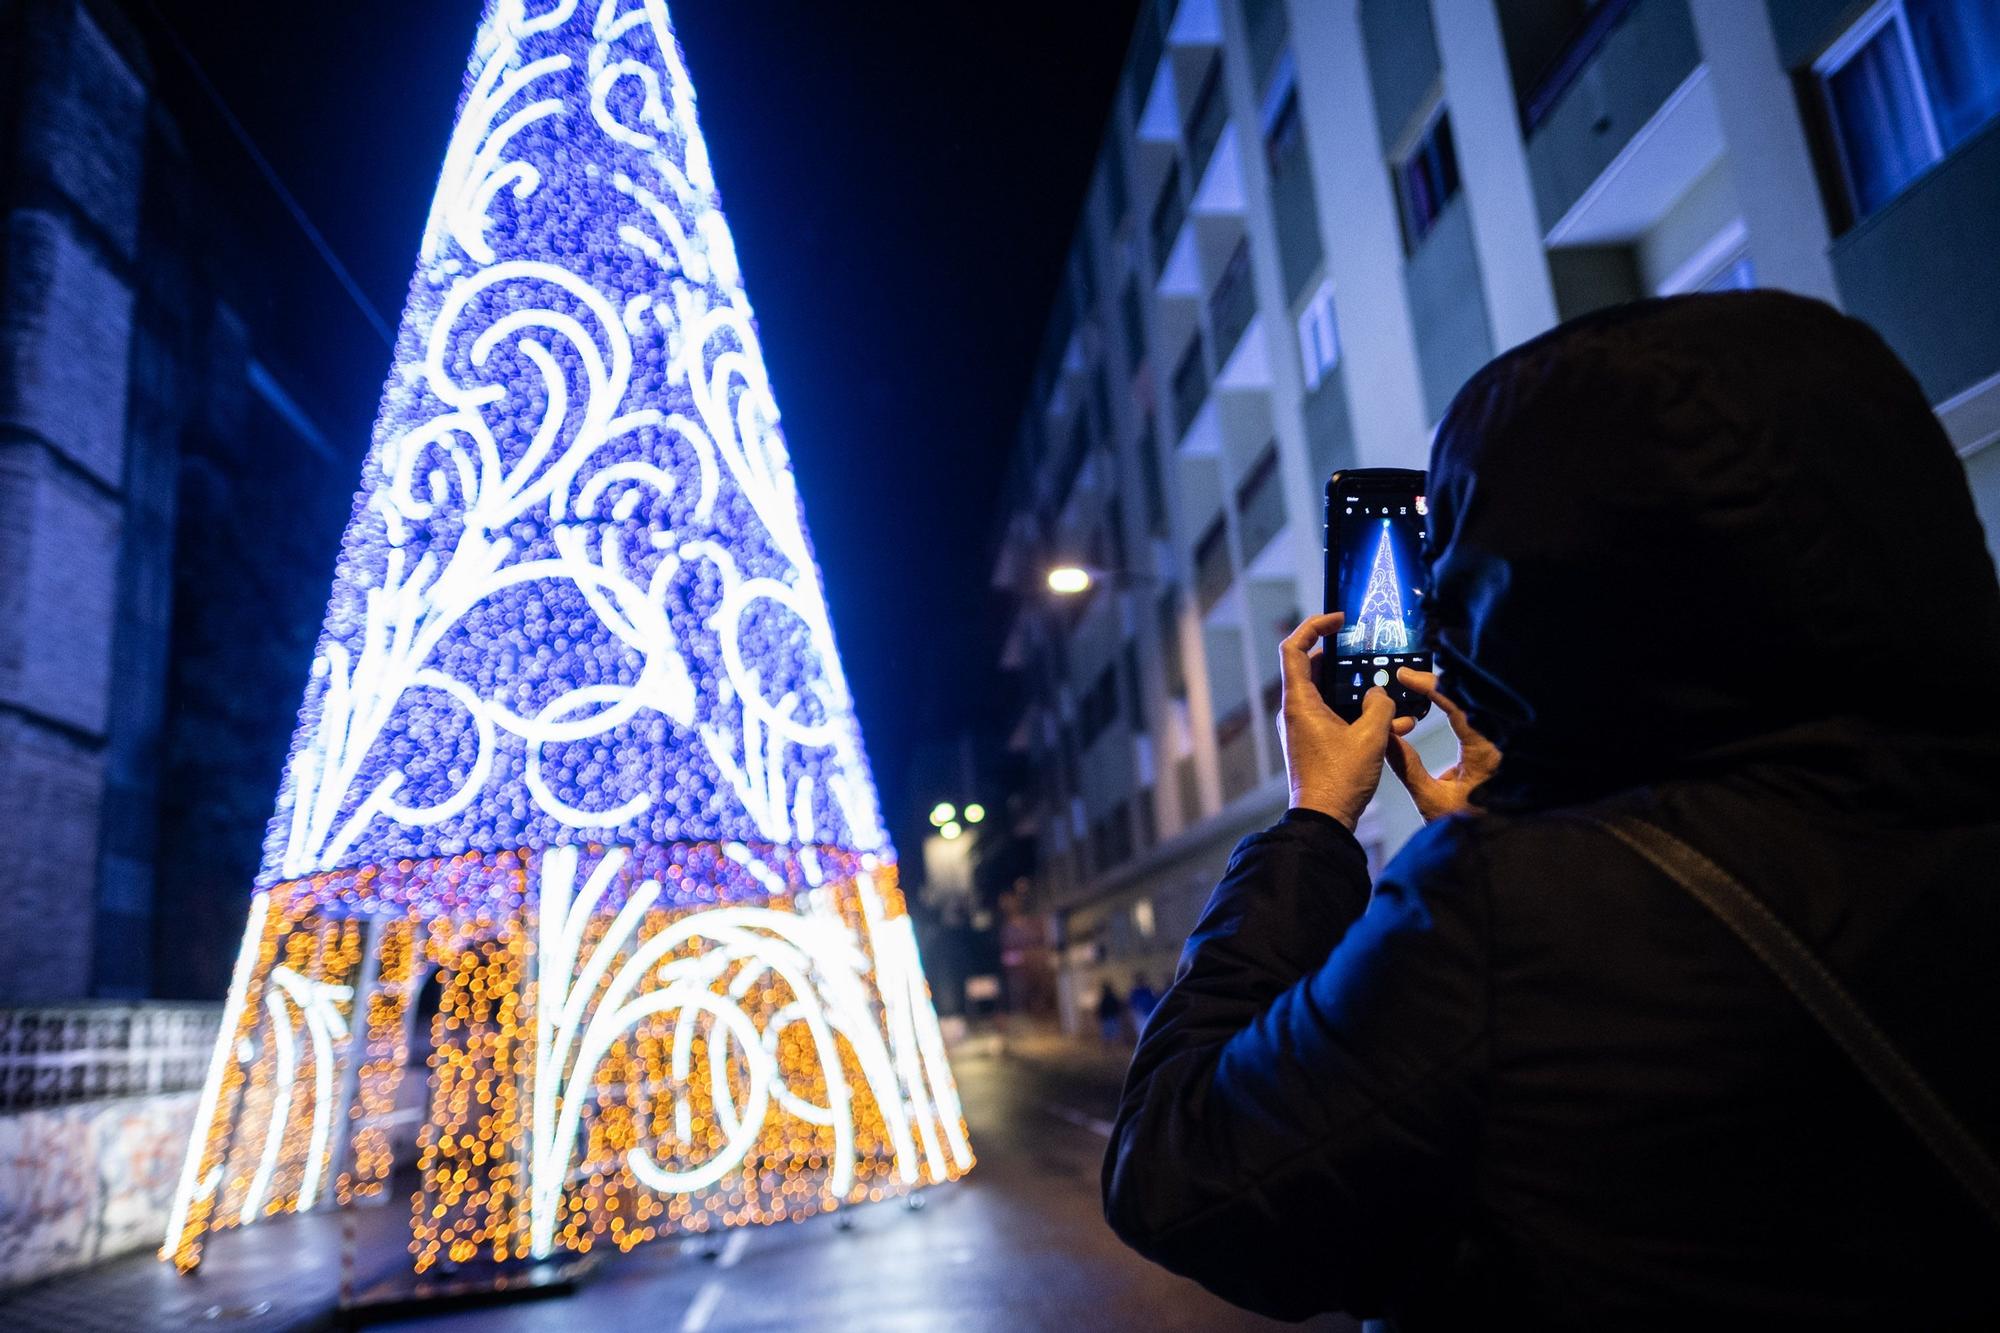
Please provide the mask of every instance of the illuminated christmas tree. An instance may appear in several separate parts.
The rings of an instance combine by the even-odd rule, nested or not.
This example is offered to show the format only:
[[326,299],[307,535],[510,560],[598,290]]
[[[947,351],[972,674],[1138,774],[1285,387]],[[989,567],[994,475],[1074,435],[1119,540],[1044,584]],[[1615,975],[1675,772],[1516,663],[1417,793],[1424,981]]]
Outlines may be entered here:
[[1392,545],[1389,519],[1384,519],[1359,614],[1359,619],[1366,650],[1373,652],[1402,652],[1409,648],[1409,640]]
[[960,1176],[973,1161],[829,623],[761,351],[696,118],[693,92],[661,0],[487,0],[336,577],[162,1255],[190,1268],[209,1233],[268,1215],[380,1195],[388,1189],[389,1130],[420,985],[440,995],[413,1223],[415,1265],[519,1258],[735,1223],[794,1218]]

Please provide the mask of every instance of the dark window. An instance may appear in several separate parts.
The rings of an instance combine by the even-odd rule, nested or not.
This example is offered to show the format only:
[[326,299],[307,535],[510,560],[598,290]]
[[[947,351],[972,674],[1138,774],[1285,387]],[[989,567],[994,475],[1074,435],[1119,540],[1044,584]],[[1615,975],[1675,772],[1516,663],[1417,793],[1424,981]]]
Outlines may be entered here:
[[1221,62],[1219,58],[1211,61],[1191,109],[1186,129],[1192,177],[1199,181],[1226,126],[1227,110],[1221,87]]
[[1197,603],[1205,614],[1226,593],[1234,578],[1234,571],[1229,550],[1224,519],[1219,515],[1197,543],[1194,554]]
[[1125,173],[1124,148],[1121,138],[1115,129],[1106,137],[1100,158],[1103,168],[1108,228],[1115,234],[1129,207],[1129,196]]
[[1239,532],[1245,561],[1253,560],[1285,525],[1286,515],[1276,444],[1272,442],[1237,489],[1236,498],[1239,520]]
[[1153,424],[1149,418],[1137,443],[1142,474],[1148,531],[1155,536],[1164,535],[1167,530],[1168,518],[1164,482],[1161,472],[1162,465]]
[[1152,788],[1143,788],[1134,796],[1133,804],[1136,817],[1136,837],[1137,849],[1143,851],[1153,846],[1157,840],[1157,826],[1154,808],[1154,794]]
[[1164,267],[1170,250],[1177,236],[1186,211],[1186,205],[1181,192],[1181,180],[1179,166],[1177,162],[1170,170],[1153,209],[1150,227],[1156,271]]
[[1447,203],[1457,192],[1460,184],[1448,113],[1441,110],[1420,137],[1415,147],[1397,166],[1395,172],[1405,231],[1406,248],[1413,251],[1435,226]]
[[1247,237],[1239,241],[1209,298],[1210,321],[1219,362],[1227,360],[1254,312],[1255,302],[1249,258]]
[[1143,308],[1137,282],[1127,283],[1120,301],[1121,324],[1128,364],[1134,370],[1145,360],[1146,348]]
[[1250,790],[1256,785],[1258,777],[1254,734],[1251,729],[1252,711],[1249,701],[1245,701],[1216,723],[1217,762],[1223,801],[1227,803]]
[[1282,280],[1287,301],[1293,300],[1322,257],[1321,240],[1305,139],[1297,96],[1293,57],[1288,49],[1281,54],[1264,107],[1264,144]]
[[1129,724],[1134,731],[1145,731],[1145,722],[1142,683],[1139,671],[1139,661],[1136,643],[1128,641],[1123,656],[1125,693]]
[[1157,609],[1157,619],[1164,688],[1169,698],[1184,699],[1187,694],[1187,684],[1180,638],[1177,592],[1170,588],[1161,596]]
[[1271,114],[1265,137],[1265,152],[1267,167],[1274,182],[1285,180],[1294,172],[1304,170],[1303,129],[1300,118],[1296,86],[1287,90],[1275,111]]
[[1089,448],[1089,435],[1087,421],[1079,415],[1071,431],[1065,451],[1058,465],[1053,492],[1055,509],[1059,511],[1066,506],[1086,460]]
[[1855,218],[1867,216],[1898,195],[1923,172],[2000,113],[2000,9],[1990,0],[1897,0],[1873,12],[1841,38],[1816,66],[1846,179],[1847,202]]
[[1209,381],[1201,340],[1198,335],[1192,340],[1177,366],[1173,377],[1172,390],[1177,423],[1184,434],[1207,396]]
[[1109,391],[1103,368],[1101,364],[1091,376],[1091,399],[1096,428],[1100,435],[1109,435],[1112,427]]
[[1108,664],[1100,672],[1084,695],[1078,707],[1077,748],[1079,753],[1087,751],[1117,717],[1119,700],[1115,665]]

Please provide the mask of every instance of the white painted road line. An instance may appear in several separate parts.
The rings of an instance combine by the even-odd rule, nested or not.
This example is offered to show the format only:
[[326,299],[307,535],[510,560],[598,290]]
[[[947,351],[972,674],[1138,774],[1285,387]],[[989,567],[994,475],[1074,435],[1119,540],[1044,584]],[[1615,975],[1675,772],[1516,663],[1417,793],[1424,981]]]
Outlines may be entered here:
[[1087,1130],[1107,1139],[1111,1136],[1114,1128],[1113,1123],[1056,1103],[1043,1103],[1042,1107],[1046,1112],[1067,1123]]
[[700,1288],[685,1313],[679,1327],[681,1333],[702,1333],[720,1303],[723,1292],[723,1282],[719,1279],[711,1279]]
[[749,1239],[748,1229],[739,1227],[732,1234],[723,1247],[717,1262],[718,1268],[725,1269],[732,1267],[741,1257]]

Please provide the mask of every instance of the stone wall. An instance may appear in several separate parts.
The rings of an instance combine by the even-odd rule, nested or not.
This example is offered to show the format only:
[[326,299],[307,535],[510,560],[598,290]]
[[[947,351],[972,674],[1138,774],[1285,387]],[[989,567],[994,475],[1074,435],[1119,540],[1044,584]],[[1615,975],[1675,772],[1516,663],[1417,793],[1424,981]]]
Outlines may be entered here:
[[161,1242],[200,1093],[183,1091],[0,1114],[0,1288],[24,1284]]
[[134,312],[132,273],[138,237],[148,100],[144,83],[102,27],[75,0],[25,0],[0,9],[0,84],[9,134],[6,191],[0,198],[0,809],[0,1001],[60,999],[90,994],[106,746],[109,737],[114,628],[127,499],[126,414]]

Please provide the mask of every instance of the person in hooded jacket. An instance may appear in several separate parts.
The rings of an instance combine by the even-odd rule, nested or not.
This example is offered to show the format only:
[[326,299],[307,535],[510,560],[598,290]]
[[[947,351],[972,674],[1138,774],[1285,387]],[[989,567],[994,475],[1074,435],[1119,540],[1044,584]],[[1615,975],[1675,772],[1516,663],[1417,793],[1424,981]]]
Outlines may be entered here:
[[[1916,383],[1874,332],[1817,301],[1759,292],[1656,300],[1588,315],[1499,357],[1466,384],[1439,429],[1431,462],[1425,615],[1442,678],[1405,677],[1443,710],[1462,746],[1455,769],[1426,774],[1380,690],[1350,727],[1319,700],[1314,647],[1339,617],[1310,618],[1282,644],[1284,737],[1293,809],[1237,848],[1133,1057],[1104,1167],[1107,1219],[1130,1246],[1239,1305],[1287,1320],[1333,1310],[1393,1318],[1400,1329],[2000,1328],[2000,1231],[1792,994],[1693,896],[1585,816],[1633,812],[1684,840],[1736,877],[1811,947],[1989,1152],[2000,1132],[2000,668],[2000,592],[1961,467]],[[1373,884],[1354,828],[1387,758],[1429,822]]]

